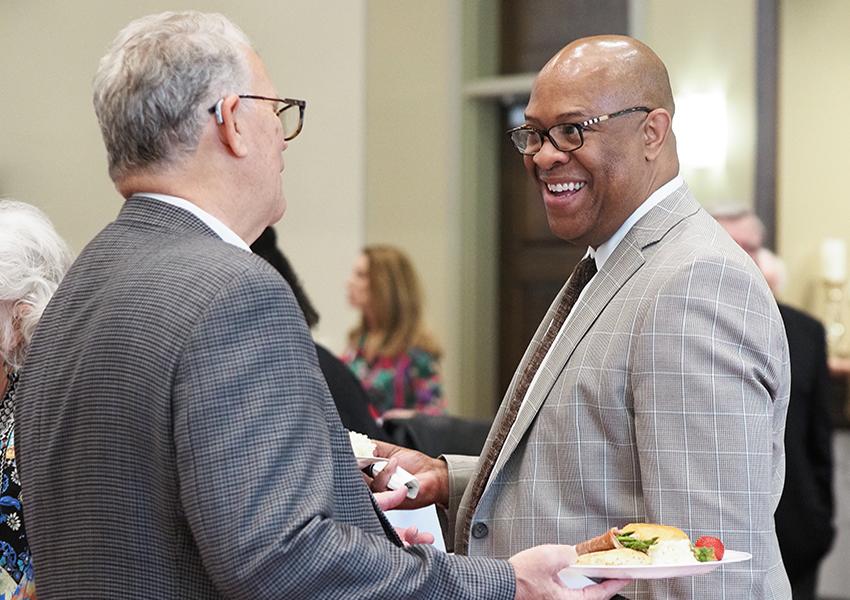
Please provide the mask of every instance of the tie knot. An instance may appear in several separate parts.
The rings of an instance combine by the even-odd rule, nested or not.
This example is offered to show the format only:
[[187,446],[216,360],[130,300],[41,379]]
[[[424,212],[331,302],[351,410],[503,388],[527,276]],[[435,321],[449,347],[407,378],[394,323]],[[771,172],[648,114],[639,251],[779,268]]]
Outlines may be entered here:
[[593,277],[597,273],[597,269],[595,259],[590,256],[586,256],[576,265],[570,278],[569,288],[574,289],[580,292]]

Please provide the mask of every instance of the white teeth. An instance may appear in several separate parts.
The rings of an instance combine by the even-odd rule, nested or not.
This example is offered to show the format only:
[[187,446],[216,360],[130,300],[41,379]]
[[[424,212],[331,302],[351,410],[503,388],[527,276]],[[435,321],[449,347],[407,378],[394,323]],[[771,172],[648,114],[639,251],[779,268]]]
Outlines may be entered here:
[[557,193],[567,191],[578,191],[586,185],[584,182],[571,182],[567,183],[547,184],[548,191]]

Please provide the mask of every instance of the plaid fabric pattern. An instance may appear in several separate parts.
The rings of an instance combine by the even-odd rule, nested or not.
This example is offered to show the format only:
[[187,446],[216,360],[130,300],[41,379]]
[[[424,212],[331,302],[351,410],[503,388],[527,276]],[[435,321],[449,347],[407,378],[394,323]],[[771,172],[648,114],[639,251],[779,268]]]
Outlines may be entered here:
[[528,389],[545,356],[583,289],[597,272],[595,260],[591,257],[585,257],[576,265],[567,285],[565,291],[557,305],[554,316],[541,342],[535,349],[532,357],[523,370],[523,374],[510,399],[504,416],[496,433],[492,444],[488,444],[484,460],[473,481],[470,496],[470,507],[467,511],[457,552],[461,554],[467,554],[467,542],[471,530],[473,514],[501,450],[519,411]]
[[281,277],[261,259],[221,241],[191,214],[155,200],[128,199],[117,220],[100,233],[81,254],[46,310],[21,377],[18,410],[19,465],[27,502],[27,524],[41,600],[105,599],[456,598],[514,598],[514,575],[507,562],[449,556],[424,546],[403,549],[376,508],[359,471],[317,363],[315,347],[291,291]]
[[[638,221],[587,288],[562,334],[555,342],[502,449],[473,517],[488,526],[488,536],[468,540],[470,555],[505,557],[540,543],[575,543],[631,521],[650,521],[680,526],[693,538],[710,534],[721,538],[730,549],[752,553],[753,559],[700,577],[641,582],[622,593],[632,598],[790,598],[790,588],[781,560],[772,520],[784,479],[783,435],[790,385],[788,351],[783,325],[774,299],[753,263],[682,186]],[[484,449],[491,445],[506,413],[503,404]],[[470,509],[471,492],[468,488],[459,506],[458,523]],[[518,369],[520,373],[544,333],[542,325]],[[516,375],[506,398],[518,384]]]

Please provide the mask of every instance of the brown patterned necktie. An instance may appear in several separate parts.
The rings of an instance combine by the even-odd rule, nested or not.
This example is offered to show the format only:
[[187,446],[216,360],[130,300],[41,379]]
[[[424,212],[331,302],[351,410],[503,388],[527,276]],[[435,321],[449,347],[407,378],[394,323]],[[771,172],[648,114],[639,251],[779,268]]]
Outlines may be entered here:
[[460,543],[456,548],[457,554],[466,554],[473,516],[500,452],[517,416],[530,385],[543,360],[584,287],[597,272],[595,261],[592,257],[585,257],[576,266],[571,276],[566,289],[556,309],[555,314],[543,338],[526,365],[509,401],[498,430],[495,435],[493,442],[488,449],[483,463],[472,483],[472,494],[469,508],[465,515]]

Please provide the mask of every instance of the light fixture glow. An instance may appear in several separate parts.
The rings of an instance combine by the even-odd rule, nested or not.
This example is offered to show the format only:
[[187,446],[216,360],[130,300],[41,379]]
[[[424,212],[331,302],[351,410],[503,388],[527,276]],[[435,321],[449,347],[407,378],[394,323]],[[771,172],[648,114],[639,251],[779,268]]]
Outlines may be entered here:
[[708,92],[696,92],[684,93],[676,98],[676,110],[673,122],[673,126],[676,136],[679,157],[683,167],[698,169],[710,168],[715,169],[722,168],[725,164],[727,152],[727,134],[728,128],[727,105],[725,94],[720,89]]

